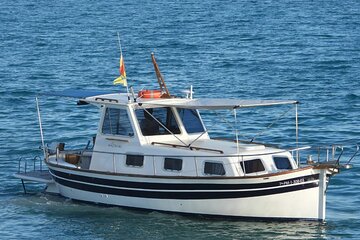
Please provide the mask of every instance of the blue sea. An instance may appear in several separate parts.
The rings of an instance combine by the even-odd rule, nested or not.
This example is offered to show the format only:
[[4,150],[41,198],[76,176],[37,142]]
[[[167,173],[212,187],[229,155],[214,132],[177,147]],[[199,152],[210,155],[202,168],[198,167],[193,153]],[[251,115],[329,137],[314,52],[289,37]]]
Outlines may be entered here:
[[[360,139],[360,0],[346,0],[222,1],[209,0],[197,1],[114,1],[88,1],[1,0],[0,8],[0,239],[301,239],[360,239],[360,156],[353,160],[354,167],[334,177],[327,192],[327,218],[325,223],[303,221],[293,222],[227,221],[152,212],[135,211],[114,207],[106,207],[75,202],[61,197],[44,194],[42,185],[28,184],[28,194],[24,194],[20,180],[12,177],[17,171],[19,157],[42,156],[41,145],[34,97],[40,93],[69,89],[93,89],[126,92],[121,86],[113,86],[112,82],[119,74],[119,48],[117,34],[119,32],[129,84],[136,90],[157,88],[157,83],[150,56],[153,51],[171,93],[180,95],[192,85],[194,89],[194,97],[218,97],[248,99],[288,99],[300,101],[299,109],[300,145],[324,146],[336,143],[345,145],[342,161],[351,157]],[[90,106],[77,106],[74,99],[44,97],[40,101],[45,143],[66,142],[66,148],[83,147],[96,131],[98,118],[96,109]],[[239,110],[237,114],[239,133],[242,138],[250,139],[256,136],[256,141],[266,141],[288,147],[295,147],[294,108],[265,108]],[[232,121],[231,112],[205,113],[204,117],[212,136],[232,136],[233,132],[223,121]]]

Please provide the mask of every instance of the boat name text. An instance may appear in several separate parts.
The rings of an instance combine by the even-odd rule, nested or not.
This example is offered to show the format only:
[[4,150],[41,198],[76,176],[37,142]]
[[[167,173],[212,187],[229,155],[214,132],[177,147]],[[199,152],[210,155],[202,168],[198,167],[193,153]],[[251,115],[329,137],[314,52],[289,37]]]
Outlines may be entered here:
[[303,178],[298,178],[300,179],[296,179],[285,181],[279,182],[279,184],[280,186],[287,185],[302,183],[306,182],[305,181],[305,179]]

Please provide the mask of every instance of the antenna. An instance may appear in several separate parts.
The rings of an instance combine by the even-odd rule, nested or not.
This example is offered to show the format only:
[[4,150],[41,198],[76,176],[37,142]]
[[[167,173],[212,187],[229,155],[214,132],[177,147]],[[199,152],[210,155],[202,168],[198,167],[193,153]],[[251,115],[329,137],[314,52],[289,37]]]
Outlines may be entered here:
[[154,53],[151,53],[151,56],[155,71],[160,88],[161,92],[163,93],[161,97],[164,98],[169,98],[171,97],[169,92],[166,86],[164,79],[156,62],[155,58]]
[[41,117],[39,104],[38,97],[36,97],[36,102],[37,112],[39,125],[41,138],[42,146],[44,157],[45,160],[46,158],[46,153],[44,139],[42,126],[42,122]]

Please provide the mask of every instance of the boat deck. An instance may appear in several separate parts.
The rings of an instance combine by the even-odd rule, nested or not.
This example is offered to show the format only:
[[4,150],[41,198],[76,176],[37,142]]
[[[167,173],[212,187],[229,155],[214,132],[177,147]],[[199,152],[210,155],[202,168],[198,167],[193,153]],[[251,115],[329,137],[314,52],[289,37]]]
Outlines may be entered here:
[[42,183],[53,183],[54,181],[48,170],[34,170],[36,171],[23,172],[14,174],[14,177],[16,177],[22,180],[24,180]]

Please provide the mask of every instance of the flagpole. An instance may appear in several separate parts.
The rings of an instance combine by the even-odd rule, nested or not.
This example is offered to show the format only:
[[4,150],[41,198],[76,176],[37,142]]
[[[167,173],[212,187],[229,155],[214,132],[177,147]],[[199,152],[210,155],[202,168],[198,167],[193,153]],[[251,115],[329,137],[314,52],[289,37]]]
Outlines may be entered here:
[[[119,47],[120,51],[120,58],[122,55],[122,50],[120,38],[119,32],[117,32],[118,40]],[[127,92],[128,102],[130,102],[130,94],[127,82],[126,81],[126,88]],[[125,80],[127,81],[127,79]]]
[[122,50],[120,38],[119,32],[117,32],[118,40],[119,47],[120,51],[121,56],[122,54]]

